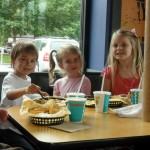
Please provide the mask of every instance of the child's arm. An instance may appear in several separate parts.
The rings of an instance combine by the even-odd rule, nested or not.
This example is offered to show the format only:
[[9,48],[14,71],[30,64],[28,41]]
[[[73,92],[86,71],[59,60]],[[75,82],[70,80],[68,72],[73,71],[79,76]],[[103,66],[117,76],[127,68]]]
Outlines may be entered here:
[[61,96],[60,93],[59,82],[60,80],[59,79],[54,83],[53,88],[53,96]]
[[[104,80],[103,91],[107,91],[111,92],[112,88],[111,90],[112,83],[111,78],[111,67],[107,66],[109,67],[104,68],[104,69],[101,74],[102,78],[104,78]],[[101,84],[101,86],[102,86],[102,85]]]
[[8,117],[8,112],[4,109],[0,109],[0,123],[6,121]]
[[53,96],[60,96],[60,92],[56,93],[53,93]]
[[106,79],[105,77],[104,84],[103,91],[111,91],[111,80],[110,79]]
[[40,90],[41,94],[44,96],[48,96],[50,95],[46,92]]
[[85,77],[82,85],[81,88],[80,92],[84,93],[86,96],[90,96],[91,94],[91,82],[89,78],[87,77]]
[[40,92],[40,87],[34,84],[32,84],[27,87],[22,88],[18,89],[16,89],[8,91],[7,96],[7,97],[9,100],[13,100],[18,98],[26,94],[31,94],[38,93],[39,90]]

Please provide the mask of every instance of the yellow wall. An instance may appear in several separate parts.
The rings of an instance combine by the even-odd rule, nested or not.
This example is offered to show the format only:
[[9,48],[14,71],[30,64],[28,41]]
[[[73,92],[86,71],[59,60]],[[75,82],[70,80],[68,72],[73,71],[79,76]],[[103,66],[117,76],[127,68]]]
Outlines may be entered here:
[[[125,29],[129,29],[130,30],[134,28],[136,29],[136,32],[139,37],[141,42],[144,42],[144,31],[145,21],[143,17],[143,13],[140,0],[122,0],[122,5],[121,20],[121,28]],[[140,7],[140,17],[138,17],[138,12],[137,1],[139,1]],[[145,17],[145,12],[144,15]]]

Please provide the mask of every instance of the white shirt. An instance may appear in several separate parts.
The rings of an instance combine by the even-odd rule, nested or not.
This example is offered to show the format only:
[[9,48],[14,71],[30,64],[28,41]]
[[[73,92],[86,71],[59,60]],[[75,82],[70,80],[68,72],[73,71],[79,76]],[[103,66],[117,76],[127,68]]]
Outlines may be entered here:
[[[31,78],[28,76],[26,76],[26,80],[23,79],[14,74],[14,72],[11,72],[7,74],[4,79],[2,84],[1,99],[1,104],[3,107],[14,106],[21,106],[23,99],[23,97],[18,98],[14,100],[9,100],[7,97],[8,90],[9,91],[15,89],[17,89],[29,86],[31,83]],[[31,99],[37,97],[39,97],[39,94],[27,94],[26,96],[30,97]]]
[[[31,83],[31,78],[28,76],[26,76],[26,80],[23,79],[15,75],[14,72],[11,72],[7,74],[4,79],[2,84],[1,99],[1,107],[7,107],[14,106],[18,105],[21,106],[23,99],[21,96],[20,98],[13,100],[9,100],[6,95],[7,95],[8,91],[15,89],[17,89],[29,86]],[[0,123],[0,128],[3,129],[10,129],[16,132],[21,134],[19,130],[17,129],[7,120],[8,121],[6,121],[2,123]],[[26,96],[30,97],[32,100],[32,98],[39,97],[39,94],[27,94]]]

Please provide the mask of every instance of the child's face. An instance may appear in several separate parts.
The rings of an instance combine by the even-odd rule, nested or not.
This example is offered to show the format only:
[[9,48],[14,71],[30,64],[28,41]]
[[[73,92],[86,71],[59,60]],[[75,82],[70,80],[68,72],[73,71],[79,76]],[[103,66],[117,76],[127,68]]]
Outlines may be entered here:
[[132,46],[130,42],[128,37],[119,35],[120,36],[118,36],[114,38],[111,47],[112,45],[112,51],[113,55],[116,59],[120,61],[123,60],[128,60],[132,58]]
[[80,59],[79,59],[78,55],[72,53],[68,53],[64,55],[62,60],[62,64],[60,64],[60,67],[65,70],[65,71],[69,77],[75,77],[79,76],[79,72],[81,71],[82,64]]
[[35,56],[31,54],[25,53],[27,52],[23,52],[14,60],[12,60],[12,63],[14,67],[14,70],[15,74],[22,78],[24,78],[31,73],[34,72],[37,62],[37,56]]

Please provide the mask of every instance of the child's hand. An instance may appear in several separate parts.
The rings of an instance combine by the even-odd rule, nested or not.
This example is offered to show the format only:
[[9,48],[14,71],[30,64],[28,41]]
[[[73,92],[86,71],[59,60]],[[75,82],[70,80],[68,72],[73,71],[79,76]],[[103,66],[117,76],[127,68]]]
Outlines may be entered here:
[[44,96],[48,96],[50,95],[46,92],[42,91],[39,92]]
[[3,122],[7,120],[8,116],[8,112],[4,109],[0,109],[0,122]]
[[60,92],[56,93],[55,92],[54,96],[60,96]]
[[31,94],[38,93],[38,90],[39,92],[41,88],[38,86],[34,84],[29,85],[31,86],[26,87],[26,92],[27,94]]

